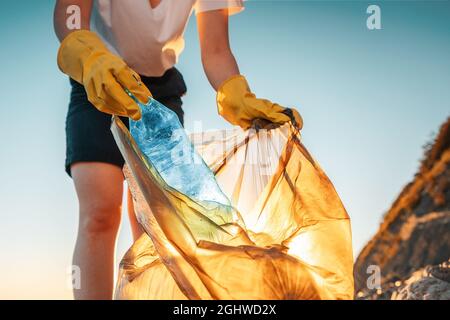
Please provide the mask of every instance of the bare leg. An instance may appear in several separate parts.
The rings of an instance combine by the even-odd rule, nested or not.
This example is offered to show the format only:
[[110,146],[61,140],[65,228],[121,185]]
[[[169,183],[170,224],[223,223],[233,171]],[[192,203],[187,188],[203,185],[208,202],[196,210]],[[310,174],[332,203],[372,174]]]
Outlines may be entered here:
[[116,240],[120,224],[123,188],[123,176],[121,168],[107,163],[89,162],[82,162],[73,164],[71,168],[72,175],[79,201],[79,225],[76,245],[73,257],[73,264],[79,267],[81,272],[81,288],[73,290],[75,299],[113,299],[114,255]]
[[135,242],[141,235],[142,235],[143,231],[142,227],[138,224],[134,210],[133,199],[130,191],[128,189],[128,196],[127,200],[128,204],[128,208],[127,209],[132,232],[133,238]]

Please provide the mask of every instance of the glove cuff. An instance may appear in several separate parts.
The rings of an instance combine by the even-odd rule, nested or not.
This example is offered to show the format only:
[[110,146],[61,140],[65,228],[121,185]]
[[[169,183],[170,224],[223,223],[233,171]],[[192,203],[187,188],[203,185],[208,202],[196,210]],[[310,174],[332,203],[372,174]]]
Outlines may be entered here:
[[243,75],[238,74],[230,77],[224,81],[222,83],[217,91],[217,94],[221,93],[225,93],[227,92],[229,87],[234,87],[234,89],[238,88],[242,90],[249,91],[250,91],[249,86],[246,79]]
[[64,38],[59,48],[57,56],[57,63],[60,70],[78,82],[82,84],[83,76],[83,65],[85,60],[95,51],[108,51],[108,50],[98,35],[92,31],[84,30],[79,30],[71,33]]
[[219,113],[222,114],[220,109],[222,108],[222,104],[224,101],[236,96],[244,96],[245,94],[250,92],[250,89],[246,79],[243,75],[238,74],[230,77],[224,81],[222,83],[217,91],[216,96],[216,102],[219,109]]

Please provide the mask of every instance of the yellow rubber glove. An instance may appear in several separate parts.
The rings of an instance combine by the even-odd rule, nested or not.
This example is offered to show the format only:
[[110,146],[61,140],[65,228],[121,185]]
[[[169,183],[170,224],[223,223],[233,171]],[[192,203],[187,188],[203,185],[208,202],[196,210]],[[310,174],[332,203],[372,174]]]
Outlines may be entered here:
[[260,118],[267,120],[273,123],[282,124],[286,122],[291,121],[297,128],[301,129],[303,125],[302,119],[299,113],[294,109],[285,108],[268,100],[257,98],[250,90],[247,82],[244,76],[240,75],[236,75],[231,77],[222,84],[217,92],[217,104],[219,114],[232,124],[237,125],[244,129],[251,127],[253,120]]
[[57,59],[59,68],[66,74],[84,86],[89,100],[97,109],[105,113],[123,116],[127,116],[135,120],[140,119],[141,115],[139,107],[127,94],[124,89],[128,89],[140,102],[146,103],[151,94],[147,87],[142,83],[140,77],[137,73],[127,66],[125,62],[119,57],[110,52],[99,37],[93,32],[85,30],[80,30],[69,34],[62,42],[59,50]]

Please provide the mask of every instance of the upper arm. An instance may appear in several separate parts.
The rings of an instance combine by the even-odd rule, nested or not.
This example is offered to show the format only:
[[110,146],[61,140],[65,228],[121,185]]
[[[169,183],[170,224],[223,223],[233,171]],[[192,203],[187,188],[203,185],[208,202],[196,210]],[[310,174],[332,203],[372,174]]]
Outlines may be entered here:
[[228,30],[228,9],[219,9],[221,10],[206,11],[197,14],[197,22],[202,58],[211,53],[219,53],[226,50],[230,50]]
[[[80,29],[89,29],[91,12],[93,3],[93,0],[57,0],[55,5],[54,12],[54,26],[55,32],[61,42],[70,32],[77,30],[77,29],[68,28],[67,23],[68,19],[79,19],[80,25]],[[72,15],[80,15],[77,17]]]

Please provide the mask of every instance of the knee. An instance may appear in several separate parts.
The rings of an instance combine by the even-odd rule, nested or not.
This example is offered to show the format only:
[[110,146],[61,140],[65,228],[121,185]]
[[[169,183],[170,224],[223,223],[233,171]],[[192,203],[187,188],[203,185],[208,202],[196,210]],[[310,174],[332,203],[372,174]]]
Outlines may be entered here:
[[94,236],[98,234],[105,233],[117,232],[119,228],[120,224],[121,212],[121,204],[112,202],[100,201],[96,201],[88,204],[80,205],[80,227],[82,231]]

